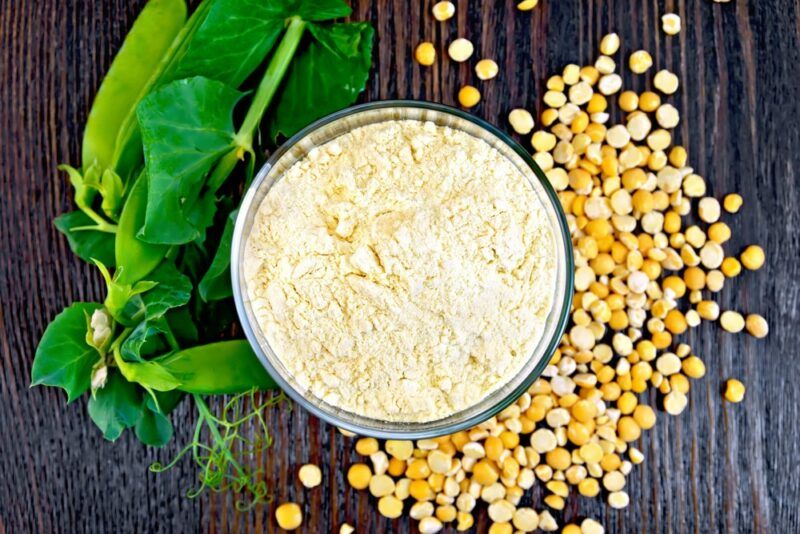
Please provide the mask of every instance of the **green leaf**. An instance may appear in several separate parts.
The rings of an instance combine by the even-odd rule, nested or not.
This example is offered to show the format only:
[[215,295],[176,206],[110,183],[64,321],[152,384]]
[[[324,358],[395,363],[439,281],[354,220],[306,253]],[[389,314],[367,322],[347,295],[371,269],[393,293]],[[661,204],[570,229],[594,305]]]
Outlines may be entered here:
[[111,371],[104,387],[97,390],[88,403],[88,412],[92,420],[102,432],[105,439],[112,441],[116,440],[126,428],[134,427],[140,418],[142,410],[142,396],[136,385],[125,380],[119,373]]
[[281,135],[290,136],[317,119],[352,104],[363,89],[370,72],[373,30],[369,23],[358,22],[327,25],[310,24],[308,28],[314,39],[298,51],[290,67],[284,84],[271,107],[269,130],[271,138],[276,139]]
[[83,168],[97,162],[101,170],[111,167],[118,132],[122,124],[135,107],[153,74],[157,69],[163,56],[186,21],[186,7],[183,0],[150,0],[144,7],[131,28],[105,76],[92,105],[85,128],[82,151]]
[[117,269],[118,282],[125,284],[132,284],[142,279],[160,264],[169,249],[169,246],[147,243],[137,237],[137,233],[144,223],[147,204],[147,194],[148,180],[144,170],[136,179],[126,200],[120,217],[114,247]]
[[141,385],[147,389],[164,392],[173,390],[181,385],[181,381],[157,361],[127,362],[120,357],[122,356],[115,352],[114,355],[115,361],[123,376],[130,382],[135,382]]
[[263,61],[274,45],[285,27],[287,17],[296,16],[308,21],[319,21],[348,16],[352,12],[348,5],[340,0],[295,0],[282,2],[258,0],[217,0],[211,7],[208,15],[196,33],[177,69],[176,78],[200,75],[234,86],[239,86]]
[[279,2],[259,0],[217,0],[211,7],[208,15],[197,31],[184,56],[179,62],[175,78],[202,75],[237,87],[256,69],[274,45],[283,29],[285,16]]
[[210,224],[209,210],[213,216],[213,198],[202,200],[200,212],[196,208],[206,176],[220,157],[234,147],[233,109],[243,94],[219,82],[200,77],[171,82],[148,95],[139,105],[138,116],[141,128],[148,178],[148,190],[145,223],[137,236],[150,243],[171,244],[184,244],[203,235],[206,224]]
[[140,362],[145,360],[144,356],[160,349],[164,349],[165,345],[160,338],[166,331],[165,326],[158,321],[150,321],[146,320],[139,323],[121,345],[120,349],[122,358],[127,361],[132,362]]
[[100,357],[96,349],[86,343],[87,324],[86,316],[103,307],[97,303],[75,302],[59,314],[55,318],[47,327],[37,348],[32,368],[32,386],[45,385],[60,387],[66,391],[69,403],[89,389],[92,369]]
[[173,427],[169,419],[159,411],[159,407],[156,407],[152,397],[147,396],[144,400],[141,410],[141,415],[136,423],[135,430],[137,438],[142,442],[148,445],[158,447],[164,446],[171,438],[173,434]]
[[232,212],[227,219],[225,225],[216,253],[208,270],[198,285],[198,290],[201,297],[204,301],[218,300],[231,297],[232,293],[230,269],[232,240],[236,217],[238,213],[238,209]]
[[104,301],[104,305],[108,312],[120,323],[127,326],[131,326],[135,321],[134,315],[129,314],[128,310],[135,307],[134,302],[138,302],[134,298],[156,286],[158,282],[148,281],[139,281],[133,284],[124,284],[119,282],[116,274],[112,277],[107,267],[97,259],[93,258],[92,260],[101,272],[107,287],[107,294]]
[[168,310],[182,306],[190,301],[192,289],[192,283],[188,278],[178,271],[174,264],[170,262],[166,262],[150,274],[149,279],[159,284],[151,290],[141,296],[144,306],[146,320],[152,320],[162,317]]
[[[95,225],[93,220],[80,210],[76,210],[61,215],[54,220],[54,224],[58,230],[66,236],[71,250],[84,261],[90,262],[93,257],[110,266],[114,267],[114,248],[115,234],[88,228]],[[78,230],[75,228],[87,228]]]
[[255,387],[262,390],[276,389],[276,384],[266,372],[246,340],[232,340],[198,346],[176,352],[154,360],[160,364],[181,382],[179,389],[188,393],[205,394],[229,394],[245,392]]
[[189,311],[189,307],[181,307],[181,308],[170,310],[165,317],[172,332],[175,337],[181,345],[188,345],[195,344],[198,340],[198,331]]

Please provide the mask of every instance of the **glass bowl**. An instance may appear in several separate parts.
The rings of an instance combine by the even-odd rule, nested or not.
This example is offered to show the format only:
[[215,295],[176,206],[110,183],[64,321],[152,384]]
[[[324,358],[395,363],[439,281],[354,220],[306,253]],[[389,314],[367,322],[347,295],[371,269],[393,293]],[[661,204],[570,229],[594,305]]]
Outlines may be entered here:
[[[453,433],[480,423],[498,413],[517,399],[541,373],[558,345],[567,323],[573,291],[573,261],[571,240],[565,216],[555,192],[543,172],[520,145],[493,126],[480,119],[459,110],[438,104],[416,101],[381,101],[356,106],[334,113],[308,126],[285,142],[269,159],[260,170],[244,198],[237,217],[233,238],[231,265],[233,291],[238,314],[247,337],[260,361],[282,389],[298,404],[318,417],[336,426],[360,435],[397,439],[421,439]],[[262,201],[274,183],[296,162],[301,159],[311,150],[357,127],[384,121],[409,119],[426,121],[460,130],[486,142],[511,161],[532,185],[547,215],[554,238],[553,254],[556,259],[556,278],[552,304],[539,342],[519,373],[477,404],[439,420],[424,422],[391,422],[361,416],[326,403],[298,384],[273,351],[255,319],[244,278],[243,257],[255,215]]]

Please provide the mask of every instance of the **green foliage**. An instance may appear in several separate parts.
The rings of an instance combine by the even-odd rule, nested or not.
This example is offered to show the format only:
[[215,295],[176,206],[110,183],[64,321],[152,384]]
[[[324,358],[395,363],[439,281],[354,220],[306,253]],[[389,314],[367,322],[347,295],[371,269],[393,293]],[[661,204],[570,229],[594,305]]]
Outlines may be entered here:
[[[250,494],[250,501],[236,503],[240,509],[269,497],[261,472],[246,462],[272,443],[262,412],[283,396],[263,398],[259,392],[277,388],[246,340],[225,340],[235,317],[230,280],[230,256],[239,195],[252,179],[257,154],[265,153],[269,138],[257,135],[264,116],[270,132],[288,135],[325,114],[352,103],[363,88],[370,68],[372,30],[367,24],[329,22],[350,14],[350,8],[341,0],[202,0],[187,21],[184,0],[149,0],[135,22],[97,94],[85,128],[81,167],[61,166],[72,184],[77,211],[62,215],[54,222],[78,257],[96,264],[106,283],[104,303],[75,302],[55,318],[42,335],[32,367],[32,384],[64,388],[69,403],[89,390],[88,414],[107,440],[116,440],[129,428],[145,444],[162,447],[174,434],[168,415],[184,395],[191,394],[199,416],[193,441],[170,465],[189,452],[200,470],[199,486],[190,492],[232,489]],[[235,395],[218,417],[209,410],[202,395]],[[241,430],[256,425],[256,438],[249,440]],[[228,187],[231,175],[241,180]]]
[[[246,499],[237,500],[235,506],[238,511],[245,511],[271,498],[263,478],[264,472],[262,467],[253,468],[242,464],[241,459],[260,457],[263,452],[271,446],[272,440],[264,415],[265,410],[280,403],[284,398],[283,394],[267,396],[254,390],[236,395],[226,403],[219,417],[214,416],[200,396],[194,396],[198,411],[198,417],[192,442],[182,450],[166,465],[159,462],[150,465],[150,471],[158,473],[165,471],[176,465],[181,459],[188,455],[197,466],[199,475],[198,485],[187,492],[187,497],[194,498],[207,489],[216,492],[232,490],[245,495]],[[251,439],[242,430],[256,426],[255,438]]]
[[129,382],[117,372],[111,372],[104,387],[98,389],[94,395],[90,397],[88,404],[88,412],[92,420],[101,431],[106,439],[112,441],[116,440],[122,433],[126,429],[134,426],[140,417],[142,400],[140,392],[134,383]]
[[299,53],[289,70],[286,81],[277,97],[273,113],[269,119],[269,130],[271,138],[276,139],[281,135],[290,136],[317,119],[351,104],[362,90],[368,77],[371,60],[373,29],[368,23],[344,23],[331,25],[309,24],[309,30],[313,37]]
[[231,212],[225,223],[224,229],[215,255],[208,269],[198,285],[199,294],[204,301],[221,300],[232,296],[232,291],[230,270],[232,241],[234,227],[238,209]]
[[73,401],[89,389],[92,369],[100,357],[96,348],[86,343],[87,317],[102,306],[95,303],[75,302],[56,316],[46,329],[37,348],[32,368],[32,385],[46,385],[60,387],[66,391],[68,403]]
[[71,250],[79,257],[85,261],[89,262],[94,258],[110,267],[114,267],[115,263],[114,253],[115,241],[115,234],[94,228],[94,221],[81,210],[76,210],[61,215],[54,220],[54,224],[58,230],[66,236]]
[[200,77],[173,82],[152,93],[139,104],[138,116],[141,127],[148,177],[148,191],[145,223],[138,237],[147,242],[167,244],[183,244],[201,237],[210,223],[213,213],[201,200],[200,195],[205,177],[220,157],[234,146],[233,109],[243,95],[220,82]]

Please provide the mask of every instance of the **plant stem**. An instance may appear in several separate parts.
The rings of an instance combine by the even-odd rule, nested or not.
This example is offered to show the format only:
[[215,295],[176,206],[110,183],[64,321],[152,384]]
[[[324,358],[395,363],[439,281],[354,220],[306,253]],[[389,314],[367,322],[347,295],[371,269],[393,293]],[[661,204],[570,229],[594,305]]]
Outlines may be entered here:
[[207,186],[210,192],[215,193],[224,182],[234,169],[239,160],[238,154],[240,149],[236,147],[224,155],[217,163],[207,182]]
[[247,150],[251,149],[253,136],[256,129],[264,113],[276,91],[293,57],[302,37],[306,24],[300,17],[295,16],[291,18],[283,37],[270,62],[254,96],[246,116],[236,136],[239,141],[239,145]]
[[[116,225],[109,222],[95,211],[90,206],[86,205],[87,206],[80,206],[81,210],[95,222],[97,226],[92,228],[100,231],[110,233],[116,233],[117,229]],[[88,229],[92,227],[85,227]]]
[[307,22],[294,15],[290,21],[278,47],[272,57],[253,98],[249,108],[240,128],[235,136],[236,146],[222,157],[215,167],[207,182],[208,189],[212,192],[216,192],[235,168],[236,164],[243,158],[244,152],[253,153],[252,146],[254,134],[265,112],[277,90],[284,76],[300,42]]

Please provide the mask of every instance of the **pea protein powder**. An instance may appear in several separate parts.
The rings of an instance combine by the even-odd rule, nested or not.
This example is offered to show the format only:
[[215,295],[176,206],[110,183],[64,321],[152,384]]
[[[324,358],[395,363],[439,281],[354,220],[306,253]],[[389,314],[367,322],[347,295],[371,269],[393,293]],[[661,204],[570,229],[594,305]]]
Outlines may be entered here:
[[436,420],[472,406],[513,378],[529,359],[543,331],[555,289],[554,237],[544,209],[531,185],[503,155],[487,143],[458,130],[414,120],[383,122],[357,128],[313,150],[278,179],[259,206],[244,252],[244,279],[256,320],[276,355],[301,387],[330,404],[359,415],[387,421],[418,422]]

